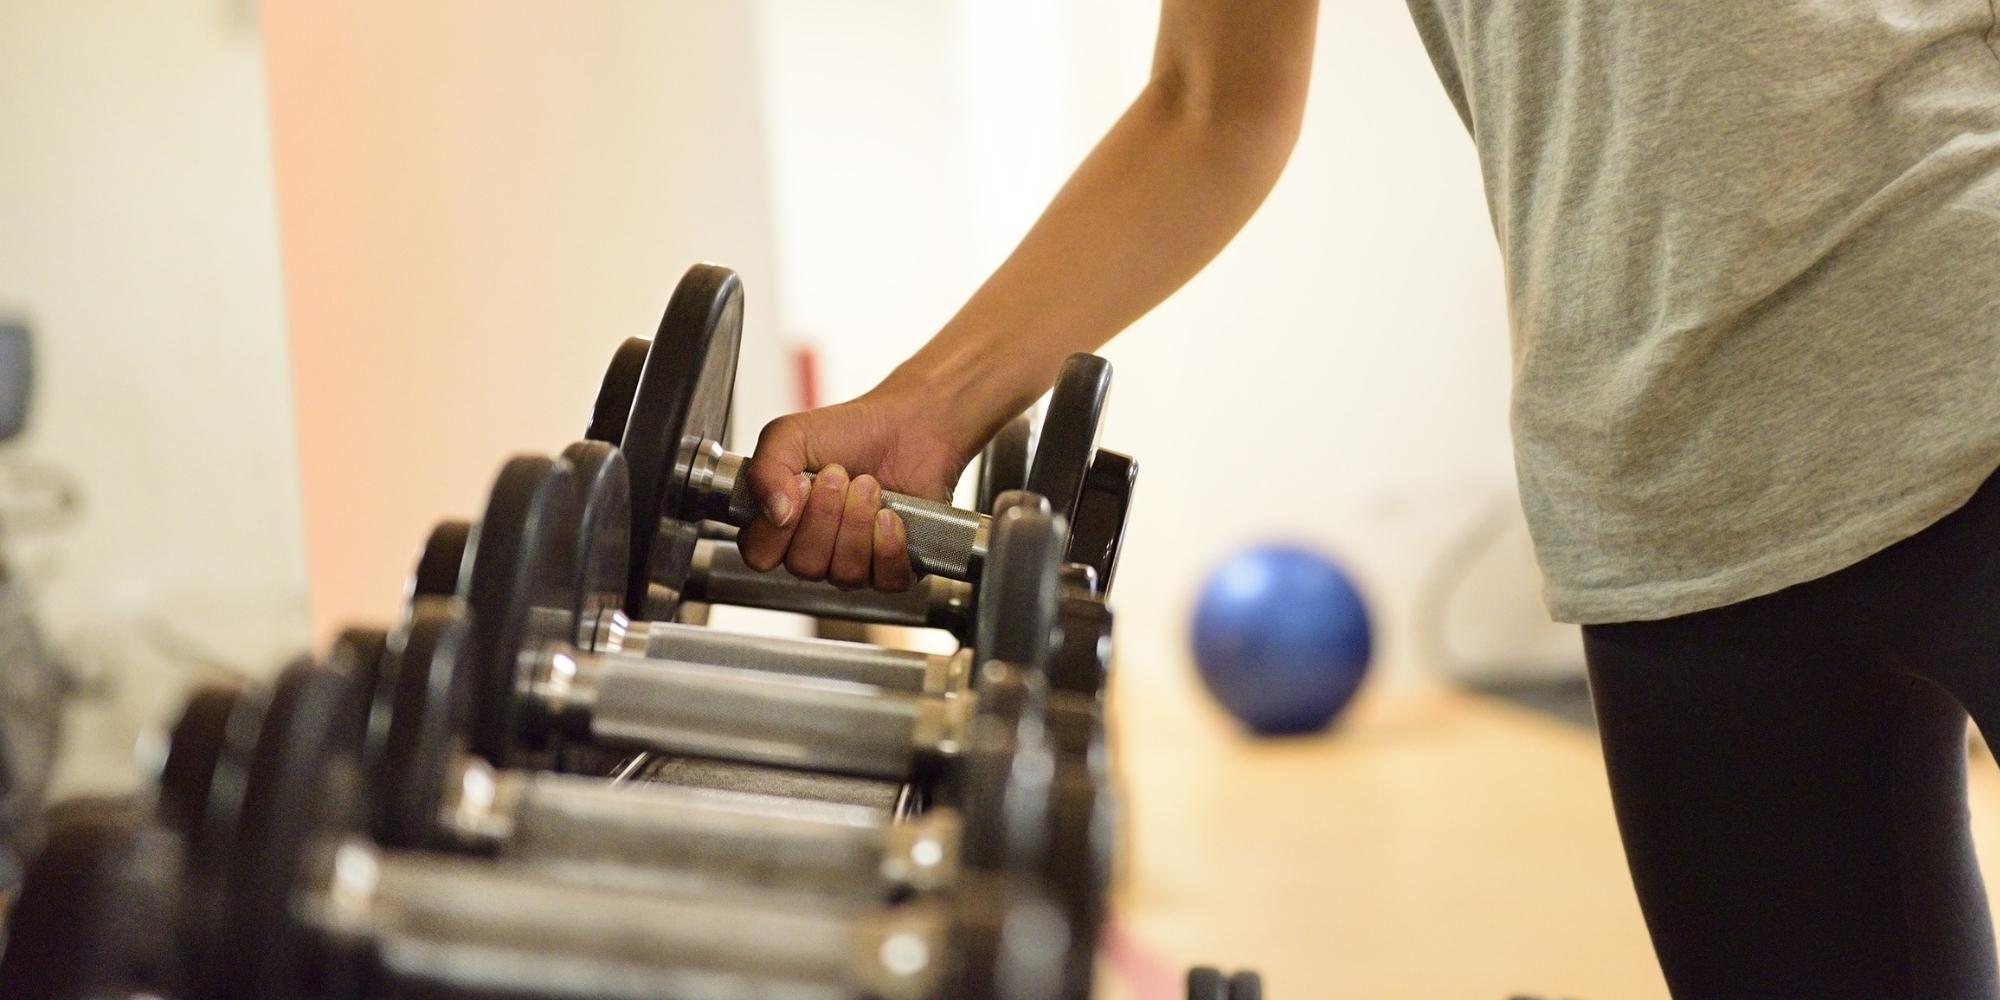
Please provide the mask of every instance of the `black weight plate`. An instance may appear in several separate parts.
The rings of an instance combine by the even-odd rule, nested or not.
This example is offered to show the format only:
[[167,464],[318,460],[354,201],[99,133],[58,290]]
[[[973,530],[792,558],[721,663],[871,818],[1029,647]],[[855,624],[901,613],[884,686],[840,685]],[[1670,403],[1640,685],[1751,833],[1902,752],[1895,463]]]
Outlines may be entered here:
[[1008,422],[980,454],[975,509],[989,514],[993,512],[993,504],[1002,492],[1025,489],[1033,440],[1032,422],[1026,414]]
[[469,523],[461,520],[446,520],[438,523],[427,537],[408,585],[406,597],[412,601],[430,597],[450,597],[458,595],[464,579],[464,564],[473,529]]
[[1229,1000],[1227,979],[1219,969],[1208,967],[1196,967],[1189,969],[1186,980],[1186,1000]]
[[1063,982],[1076,977],[1078,956],[1064,947],[1072,934],[1059,908],[1046,899],[1038,887],[1004,877],[964,871],[959,892],[953,894],[951,933],[945,949],[950,958],[943,987],[935,995],[960,1000],[1078,1000],[1090,996],[1064,993]]
[[63,802],[50,809],[48,842],[27,869],[23,883],[8,912],[7,946],[0,960],[0,1000],[94,1000],[138,994],[159,985],[138,980],[146,957],[140,952],[145,932],[167,902],[144,889],[144,872],[134,870],[144,823],[144,812],[127,799],[92,799]]
[[232,965],[228,900],[232,866],[237,848],[247,783],[271,692],[265,690],[245,695],[228,714],[222,749],[211,776],[201,818],[187,842],[187,870],[179,905],[175,908],[178,949],[184,957],[183,972],[188,981],[187,996],[221,996]]
[[650,344],[644,338],[627,338],[617,349],[602,381],[592,409],[591,419],[585,434],[585,439],[617,445],[623,440]]
[[1262,1000],[1263,994],[1261,978],[1258,973],[1251,971],[1240,971],[1230,976],[1228,988],[1228,1000]]
[[1064,997],[1091,997],[1090,960],[1098,948],[1114,872],[1114,854],[1118,821],[1117,800],[1109,784],[1091,767],[1060,756],[1053,792],[1047,865],[1042,876],[1071,923],[1071,974]]
[[269,998],[300,996],[314,951],[311,930],[299,918],[294,899],[317,849],[333,837],[359,826],[358,748],[343,739],[354,701],[362,696],[349,676],[303,660],[286,668],[273,682],[244,787],[241,816],[228,877],[228,925],[223,996]]
[[575,443],[564,450],[561,457],[573,470],[578,496],[577,549],[571,565],[574,575],[571,586],[580,599],[580,644],[595,645],[598,624],[622,608],[628,572],[627,552],[630,542],[631,506],[629,470],[620,451],[614,446],[593,440]]
[[421,848],[434,844],[439,810],[450,767],[460,753],[470,710],[472,671],[466,668],[465,654],[469,644],[469,628],[463,611],[449,602],[428,602],[414,609],[384,670],[389,680],[387,722],[367,759],[372,835],[386,847]]
[[1027,507],[1008,509],[1003,495],[979,589],[975,646],[981,656],[1042,669],[1050,664],[1058,622],[1059,571],[1062,564],[1063,520],[1057,516]]
[[1101,696],[1108,682],[1111,665],[1113,614],[1109,606],[1095,598],[1066,593],[1060,598],[1058,618],[1060,641],[1049,663],[1050,685],[1055,690],[1072,692],[1094,698]]
[[382,666],[390,636],[383,630],[367,628],[349,628],[339,634],[327,652],[327,667],[350,676],[360,696],[351,701],[354,714],[349,723],[348,745],[362,747],[368,739],[374,704],[372,694],[380,687]]
[[1081,353],[1071,355],[1064,363],[1054,387],[1036,444],[1027,480],[1027,489],[1048,498],[1054,510],[1067,518],[1074,518],[1096,446],[1111,382],[1111,365],[1101,357]]
[[473,703],[471,750],[499,767],[513,767],[528,759],[517,690],[522,653],[544,643],[571,643],[576,633],[577,602],[566,565],[574,548],[576,493],[569,467],[543,456],[520,456],[507,462],[496,480],[468,551],[467,603],[472,622]]
[[[727,429],[741,335],[744,292],[734,271],[711,264],[697,264],[686,274],[674,292],[646,356],[621,443],[631,476],[633,519],[625,608],[633,617],[670,620],[685,584],[699,531],[697,518],[689,517],[687,487],[692,462],[698,448],[720,444]],[[664,590],[656,601],[651,595],[654,583]]]
[[1041,872],[1049,839],[1049,811],[1052,803],[1051,784],[1056,767],[1044,724],[1045,689],[1039,675],[1012,665],[989,660],[977,681],[979,702],[963,759],[963,773],[946,790],[964,816],[963,862],[966,867],[1020,877],[1033,877]]
[[206,686],[191,694],[169,737],[168,750],[159,775],[159,792],[156,810],[159,821],[168,828],[190,837],[201,823],[206,809],[211,782],[224,752],[230,717],[246,699],[241,689],[228,686]]
[[1096,589],[1101,594],[1109,594],[1117,566],[1123,534],[1126,530],[1137,472],[1136,462],[1129,456],[1107,449],[1098,449],[1093,457],[1072,523],[1067,557],[1069,561],[1090,566],[1096,573]]

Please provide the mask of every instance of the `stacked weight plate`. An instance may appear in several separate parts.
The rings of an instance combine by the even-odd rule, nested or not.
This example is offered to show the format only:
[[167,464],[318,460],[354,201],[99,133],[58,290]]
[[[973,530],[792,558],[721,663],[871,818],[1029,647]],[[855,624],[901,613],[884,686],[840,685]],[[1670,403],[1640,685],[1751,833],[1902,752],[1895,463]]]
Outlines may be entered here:
[[[1110,590],[1136,472],[1130,458],[1096,446],[1110,375],[1103,360],[1082,354],[1067,363],[1035,433],[1019,421],[997,437],[980,464],[977,511],[888,494],[907,527],[919,584],[903,594],[857,593],[747,569],[726,530],[754,516],[738,457],[722,448],[741,332],[742,286],[727,269],[700,264],[679,284],[656,336],[617,348],[584,439],[555,454],[522,454],[504,462],[477,522],[439,524],[418,559],[401,621],[346,630],[322,659],[296,661],[259,689],[202,688],[186,702],[152,798],[65,805],[10,917],[0,996],[221,998],[522,997],[1046,1000],[1089,997],[1115,838],[1102,699],[1111,660]],[[943,628],[959,640],[951,655],[869,644],[730,633],[681,621],[697,603],[761,606],[862,622]]]

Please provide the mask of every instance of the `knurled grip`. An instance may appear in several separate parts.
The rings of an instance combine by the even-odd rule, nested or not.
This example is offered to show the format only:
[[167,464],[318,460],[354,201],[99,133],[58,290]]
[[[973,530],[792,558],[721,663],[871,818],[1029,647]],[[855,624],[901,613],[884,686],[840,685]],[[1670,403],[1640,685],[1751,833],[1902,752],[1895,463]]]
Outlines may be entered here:
[[[881,496],[882,506],[895,512],[905,525],[907,550],[913,567],[918,574],[934,574],[957,580],[974,580],[984,560],[989,518],[985,515],[919,497],[886,491]],[[760,515],[760,508],[750,491],[749,476],[737,475],[733,480],[725,521],[739,527],[746,526]]]

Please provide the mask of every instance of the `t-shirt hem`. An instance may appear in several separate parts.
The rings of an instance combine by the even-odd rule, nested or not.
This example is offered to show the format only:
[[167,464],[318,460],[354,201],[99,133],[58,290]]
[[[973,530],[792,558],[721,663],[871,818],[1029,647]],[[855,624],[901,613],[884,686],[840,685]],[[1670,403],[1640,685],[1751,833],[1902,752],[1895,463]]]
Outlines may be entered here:
[[1805,542],[1700,579],[1600,588],[1575,588],[1550,585],[1544,591],[1549,613],[1556,621],[1583,625],[1658,620],[1717,608],[1766,595],[1838,572],[1924,530],[1965,505],[1995,471],[1993,463],[1968,468],[1964,482],[1954,478],[1945,492],[1928,491],[1912,496],[1906,504],[1841,523]]

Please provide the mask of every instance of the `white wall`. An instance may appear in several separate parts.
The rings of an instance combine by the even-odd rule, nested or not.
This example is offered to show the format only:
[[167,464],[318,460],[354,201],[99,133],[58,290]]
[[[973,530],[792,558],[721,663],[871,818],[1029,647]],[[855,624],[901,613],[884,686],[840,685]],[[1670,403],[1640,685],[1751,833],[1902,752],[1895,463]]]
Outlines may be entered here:
[[[1505,420],[1509,366],[1500,272],[1470,143],[1444,97],[1401,4],[1323,4],[1315,83],[1303,137],[1286,176],[1257,218],[1209,270],[1107,350],[1119,370],[1105,443],[1140,458],[1141,490],[1117,594],[1128,673],[1183,670],[1184,614],[1208,565],[1250,540],[1288,537],[1329,547],[1353,566],[1379,617],[1384,676],[1410,681],[1429,669],[1419,654],[1418,604],[1433,567],[1473,525],[1500,533],[1470,568],[1448,618],[1456,660],[1571,663],[1575,633],[1547,624],[1519,513],[1507,513],[1514,486]],[[1030,224],[1044,202],[1145,81],[1158,7],[1154,2],[789,3],[761,3],[785,328],[823,344],[833,397],[861,392],[944,321]]]
[[103,671],[118,685],[112,704],[87,707],[72,735],[94,753],[69,768],[70,786],[108,787],[132,780],[129,749],[140,722],[174,710],[189,667],[204,661],[261,672],[305,640],[304,579],[259,40],[246,3],[204,0],[132,5],[106,0],[12,0],[0,9],[0,259],[0,310],[25,316],[35,328],[41,380],[29,435],[0,451],[0,461],[60,465],[80,480],[85,507],[76,525],[48,538],[12,537],[10,547],[36,581],[51,629],[91,672]]

